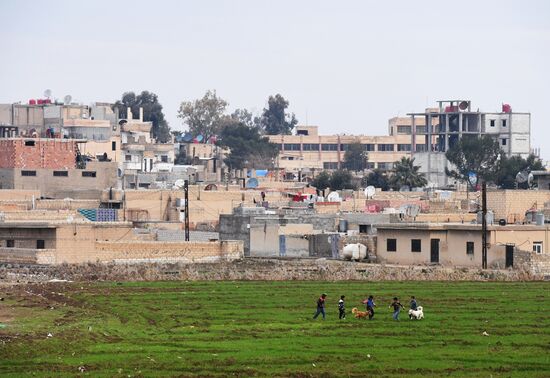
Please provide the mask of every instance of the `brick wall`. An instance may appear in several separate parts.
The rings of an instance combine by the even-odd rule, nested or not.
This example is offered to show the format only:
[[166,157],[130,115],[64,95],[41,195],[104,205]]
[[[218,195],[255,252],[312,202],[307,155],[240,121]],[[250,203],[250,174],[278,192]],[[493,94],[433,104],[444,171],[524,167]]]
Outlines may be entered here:
[[537,209],[541,209],[544,207],[544,203],[550,200],[550,190],[500,190],[498,191],[488,191],[487,196],[487,203],[488,209],[493,210],[495,217],[495,222],[499,219],[506,219],[508,223],[512,223],[516,221],[522,222],[525,216],[525,212],[533,207]]
[[539,254],[528,251],[514,250],[514,267],[522,267],[528,270],[531,274],[539,276],[550,276],[550,254],[545,253],[543,254]]
[[[74,168],[76,164],[76,151],[77,147],[76,142],[72,140],[54,139],[7,139],[5,140],[0,140],[0,168],[12,168],[35,169],[43,168],[56,169],[65,169]],[[34,145],[27,145],[32,143]]]

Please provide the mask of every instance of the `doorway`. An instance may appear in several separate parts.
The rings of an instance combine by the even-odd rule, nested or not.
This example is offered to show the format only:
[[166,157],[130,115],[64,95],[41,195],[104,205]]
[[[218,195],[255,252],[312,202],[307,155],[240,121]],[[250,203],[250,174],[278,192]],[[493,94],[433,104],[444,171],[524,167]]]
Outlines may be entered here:
[[439,251],[440,239],[431,239],[430,260],[431,263],[439,263]]
[[514,247],[514,245],[506,245],[505,268],[512,267],[513,267]]

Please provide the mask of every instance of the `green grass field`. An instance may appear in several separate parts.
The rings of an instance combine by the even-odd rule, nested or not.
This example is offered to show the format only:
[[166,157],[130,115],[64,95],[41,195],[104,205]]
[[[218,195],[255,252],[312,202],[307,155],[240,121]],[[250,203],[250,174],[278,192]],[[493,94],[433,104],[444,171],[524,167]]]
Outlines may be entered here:
[[[548,299],[550,283],[382,282],[162,282],[140,283],[53,284],[2,289],[6,298],[0,305],[4,328],[0,328],[0,377],[41,376],[145,377],[152,376],[251,376],[339,377],[392,376],[550,377],[550,303]],[[410,321],[406,313],[401,313],[401,322],[393,322],[388,304],[395,294],[406,304],[409,295],[415,295],[424,308],[425,320]],[[373,321],[354,319],[349,312],[368,294],[374,295],[379,308]],[[327,292],[327,320],[312,320],[316,299],[321,292]],[[341,294],[346,294],[348,317],[344,322],[337,319],[337,300]]]

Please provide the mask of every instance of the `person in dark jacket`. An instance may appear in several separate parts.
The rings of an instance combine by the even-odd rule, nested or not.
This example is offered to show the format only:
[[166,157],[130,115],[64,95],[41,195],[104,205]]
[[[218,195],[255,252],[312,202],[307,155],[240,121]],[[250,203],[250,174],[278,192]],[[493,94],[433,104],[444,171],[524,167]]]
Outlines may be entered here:
[[374,299],[372,295],[371,294],[368,298],[367,303],[367,311],[369,314],[369,320],[372,320],[373,317],[375,312],[374,311],[374,307],[376,307],[376,304],[374,303]]
[[322,313],[323,319],[324,321],[326,316],[325,311],[325,303],[326,297],[327,295],[323,293],[319,298],[317,301],[317,309],[315,314],[312,319],[316,319],[320,313],[321,315]]
[[345,311],[345,305],[344,301],[345,297],[346,296],[342,295],[338,303],[339,317],[339,319],[345,319],[346,314]]
[[392,316],[394,320],[399,321],[399,314],[401,309],[404,308],[402,304],[399,301],[397,297],[394,297],[392,302],[389,307],[393,307],[393,311],[394,311]]

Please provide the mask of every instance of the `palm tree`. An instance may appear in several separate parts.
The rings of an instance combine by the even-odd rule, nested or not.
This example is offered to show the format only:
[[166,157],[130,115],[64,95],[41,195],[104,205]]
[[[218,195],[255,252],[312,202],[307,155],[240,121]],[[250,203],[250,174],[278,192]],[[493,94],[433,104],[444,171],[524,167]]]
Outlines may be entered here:
[[390,179],[390,184],[394,190],[398,190],[404,186],[409,186],[410,188],[417,187],[423,187],[427,185],[427,181],[423,173],[420,173],[419,170],[420,166],[414,165],[414,158],[402,157],[401,160],[394,163],[393,173]]

